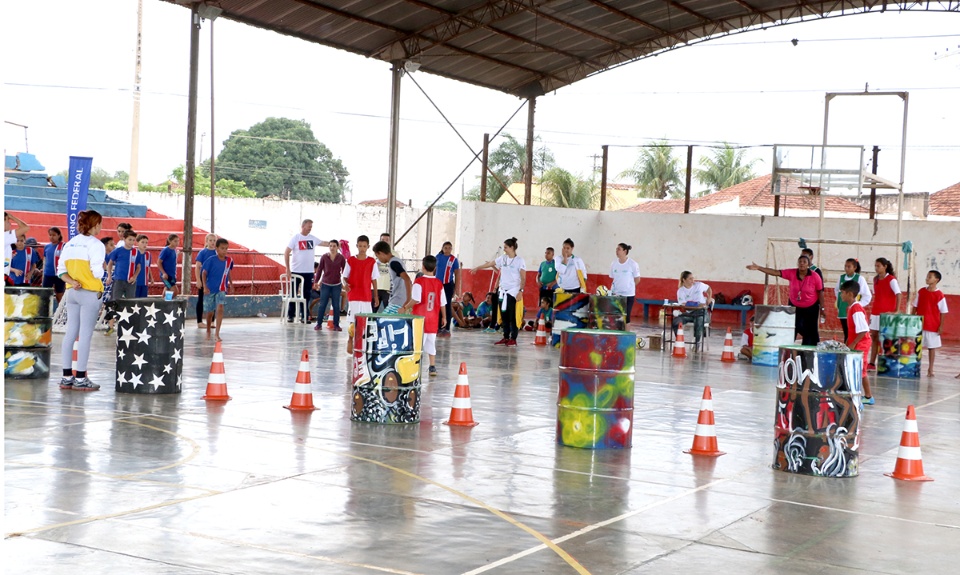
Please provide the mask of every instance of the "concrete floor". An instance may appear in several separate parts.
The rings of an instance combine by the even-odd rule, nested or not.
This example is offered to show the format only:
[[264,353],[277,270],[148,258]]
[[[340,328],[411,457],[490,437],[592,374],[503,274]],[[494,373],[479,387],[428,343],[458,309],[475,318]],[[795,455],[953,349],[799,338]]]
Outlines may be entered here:
[[[202,400],[213,349],[198,330],[189,330],[182,395],[127,395],[113,391],[114,339],[96,334],[90,375],[105,388],[97,393],[62,392],[53,381],[5,381],[5,569],[7,573],[79,574],[342,573],[595,573],[954,573],[960,554],[960,380],[960,355],[944,351],[938,359],[940,377],[915,381],[875,379],[876,404],[863,413],[859,478],[823,479],[772,471],[775,368],[719,363],[722,339],[715,337],[706,356],[679,361],[658,352],[638,352],[634,446],[631,450],[587,451],[555,445],[557,350],[531,346],[532,334],[524,334],[516,350],[491,346],[495,336],[464,331],[439,341],[440,376],[425,382],[420,425],[388,426],[350,423],[349,361],[344,351],[345,335],[266,320],[228,320],[223,328],[225,365],[232,402],[208,405]],[[916,404],[925,472],[937,481],[921,484],[891,480],[907,404]],[[682,452],[691,445],[703,386],[712,385],[721,458],[694,458]],[[448,417],[460,361],[467,362],[476,428],[450,428],[440,423]],[[316,412],[306,416],[286,411],[303,348],[310,351]]]

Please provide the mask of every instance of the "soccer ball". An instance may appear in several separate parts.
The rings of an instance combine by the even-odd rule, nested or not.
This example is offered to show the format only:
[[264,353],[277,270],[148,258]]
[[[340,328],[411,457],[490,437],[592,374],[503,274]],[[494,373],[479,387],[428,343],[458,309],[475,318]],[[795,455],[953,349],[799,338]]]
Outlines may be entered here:
[[751,295],[747,294],[742,297],[741,301],[741,305],[747,306],[751,306],[754,305],[753,299]]
[[637,339],[637,348],[643,350],[646,346],[646,339],[641,337]]
[[600,296],[606,296],[608,291],[606,287],[604,286],[598,286],[597,289],[597,295]]

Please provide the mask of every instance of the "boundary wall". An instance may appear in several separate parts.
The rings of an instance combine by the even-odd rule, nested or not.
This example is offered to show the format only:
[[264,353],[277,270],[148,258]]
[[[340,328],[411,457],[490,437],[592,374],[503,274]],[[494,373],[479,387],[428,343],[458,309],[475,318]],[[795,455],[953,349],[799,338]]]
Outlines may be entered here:
[[[748,288],[757,302],[763,302],[764,275],[744,268],[752,261],[765,266],[768,237],[817,238],[819,227],[818,218],[692,214],[653,214],[621,211],[605,212],[534,206],[521,206],[462,201],[460,205],[455,246],[466,269],[463,287],[482,299],[491,279],[490,271],[470,272],[471,268],[493,258],[505,238],[516,237],[528,268],[524,304],[528,311],[537,306],[536,273],[546,246],[554,247],[558,255],[564,239],[570,237],[577,244],[574,252],[585,260],[589,276],[588,287],[593,291],[599,282],[609,285],[608,271],[619,242],[633,246],[630,256],[639,263],[642,277],[637,295],[645,299],[674,299],[681,271],[689,270],[715,290],[731,297]],[[927,269],[938,269],[944,276],[939,288],[946,294],[949,310],[944,327],[944,339],[960,341],[960,226],[957,222],[903,221],[902,240],[912,241],[918,282],[922,286]],[[826,245],[810,245],[816,251],[815,264],[827,269],[828,309],[835,301],[832,290],[846,257],[858,257],[869,281],[873,281],[873,262],[878,256],[893,260],[897,254],[892,248]],[[896,242],[897,222],[887,220],[825,219],[823,239]],[[794,267],[800,247],[777,255],[776,268]],[[715,324],[739,324],[738,312],[714,312]],[[828,313],[827,331],[840,329],[834,314]],[[897,273],[903,290],[907,289],[902,259]],[[633,317],[642,316],[642,306],[634,306]],[[771,302],[776,303],[776,290],[771,288]],[[782,301],[786,302],[785,289],[780,289]]]

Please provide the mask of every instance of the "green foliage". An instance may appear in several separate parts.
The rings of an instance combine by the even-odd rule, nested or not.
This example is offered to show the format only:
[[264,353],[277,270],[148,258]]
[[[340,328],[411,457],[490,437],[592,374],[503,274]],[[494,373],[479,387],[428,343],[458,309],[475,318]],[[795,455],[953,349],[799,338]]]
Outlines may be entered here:
[[710,191],[717,191],[749,180],[754,178],[753,166],[757,163],[759,159],[754,159],[744,164],[745,149],[736,149],[724,142],[724,148],[714,149],[712,157],[703,156],[699,160],[700,169],[696,169],[693,174],[697,181],[708,186]]
[[[527,171],[526,160],[526,146],[509,134],[503,134],[504,141],[489,155],[488,163],[489,167],[503,184],[507,186],[517,182],[523,182]],[[533,152],[533,165],[534,173],[542,173],[556,165],[552,151],[542,145]],[[495,202],[506,192],[506,188],[501,186],[499,182],[488,174],[487,191],[487,201]],[[469,199],[479,199],[479,186],[467,194]],[[540,142],[540,138],[536,137],[536,142]]]
[[662,199],[669,197],[682,197],[684,193],[684,186],[683,179],[684,171],[681,167],[680,159],[673,156],[672,149],[666,140],[659,140],[653,146],[643,147],[633,167],[621,173],[619,177],[632,179],[640,189],[638,197]]
[[124,182],[113,180],[104,183],[103,189],[107,191],[122,191],[127,190],[127,184]]
[[219,186],[221,178],[244,182],[258,196],[277,195],[289,199],[335,202],[342,202],[348,189],[348,171],[326,146],[317,140],[309,124],[305,121],[282,118],[268,118],[248,129],[234,131],[226,141],[216,161],[216,174]]
[[[215,193],[217,197],[234,197],[249,198],[258,197],[257,193],[247,187],[244,182],[218,178],[215,187]],[[205,196],[210,196],[210,188],[209,169],[206,175],[202,174],[200,170],[196,170],[194,181],[194,195]],[[170,188],[173,193],[181,194],[185,193],[184,187],[185,179],[185,168],[183,164],[173,169],[170,175],[171,181],[177,185]],[[167,192],[166,185],[161,185],[163,189],[147,190],[142,191],[158,191]]]
[[544,200],[544,205],[559,207],[581,209],[591,209],[599,203],[600,189],[591,181],[580,178],[561,168],[554,167],[547,171],[542,177],[540,182]]
[[[452,201],[447,201],[445,202],[441,202],[434,205],[434,209],[444,211],[456,212],[458,208],[457,203]],[[424,205],[429,206],[431,202],[428,202]]]
[[[107,182],[113,180],[113,179],[107,171],[101,168],[94,167],[91,172],[89,187],[91,189],[106,189],[105,186]],[[68,176],[68,170],[66,169],[59,172],[57,175],[61,176],[66,180]]]

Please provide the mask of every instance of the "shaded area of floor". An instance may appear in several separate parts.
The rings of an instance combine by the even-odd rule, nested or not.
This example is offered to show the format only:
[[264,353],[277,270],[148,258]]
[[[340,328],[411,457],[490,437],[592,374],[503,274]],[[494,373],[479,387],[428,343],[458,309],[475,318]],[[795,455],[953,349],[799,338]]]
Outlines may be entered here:
[[[115,339],[96,334],[90,372],[105,389],[95,393],[61,392],[54,382],[5,381],[5,568],[8,573],[290,573],[656,573],[751,572],[802,573],[953,573],[960,533],[960,447],[960,380],[960,354],[941,351],[938,378],[915,381],[874,379],[876,404],[863,413],[860,477],[846,480],[807,477],[772,471],[775,369],[719,362],[723,339],[714,335],[710,351],[680,361],[655,351],[637,352],[634,448],[629,450],[587,451],[555,445],[557,350],[530,345],[531,333],[514,350],[491,346],[496,336],[463,331],[438,341],[440,375],[425,382],[420,425],[382,426],[350,422],[350,361],[344,351],[345,335],[267,320],[228,321],[223,328],[225,365],[231,402],[208,404],[202,400],[213,348],[198,329],[187,332],[183,394],[166,396],[116,394],[111,383]],[[906,405],[916,404],[925,472],[937,481],[916,485],[883,477],[894,468]],[[719,443],[726,456],[696,459],[681,452],[691,445],[703,386],[712,385]],[[460,361],[467,362],[476,428],[449,428],[441,423],[449,414]],[[304,416],[281,408],[290,401],[301,349],[310,351],[316,412]]]

